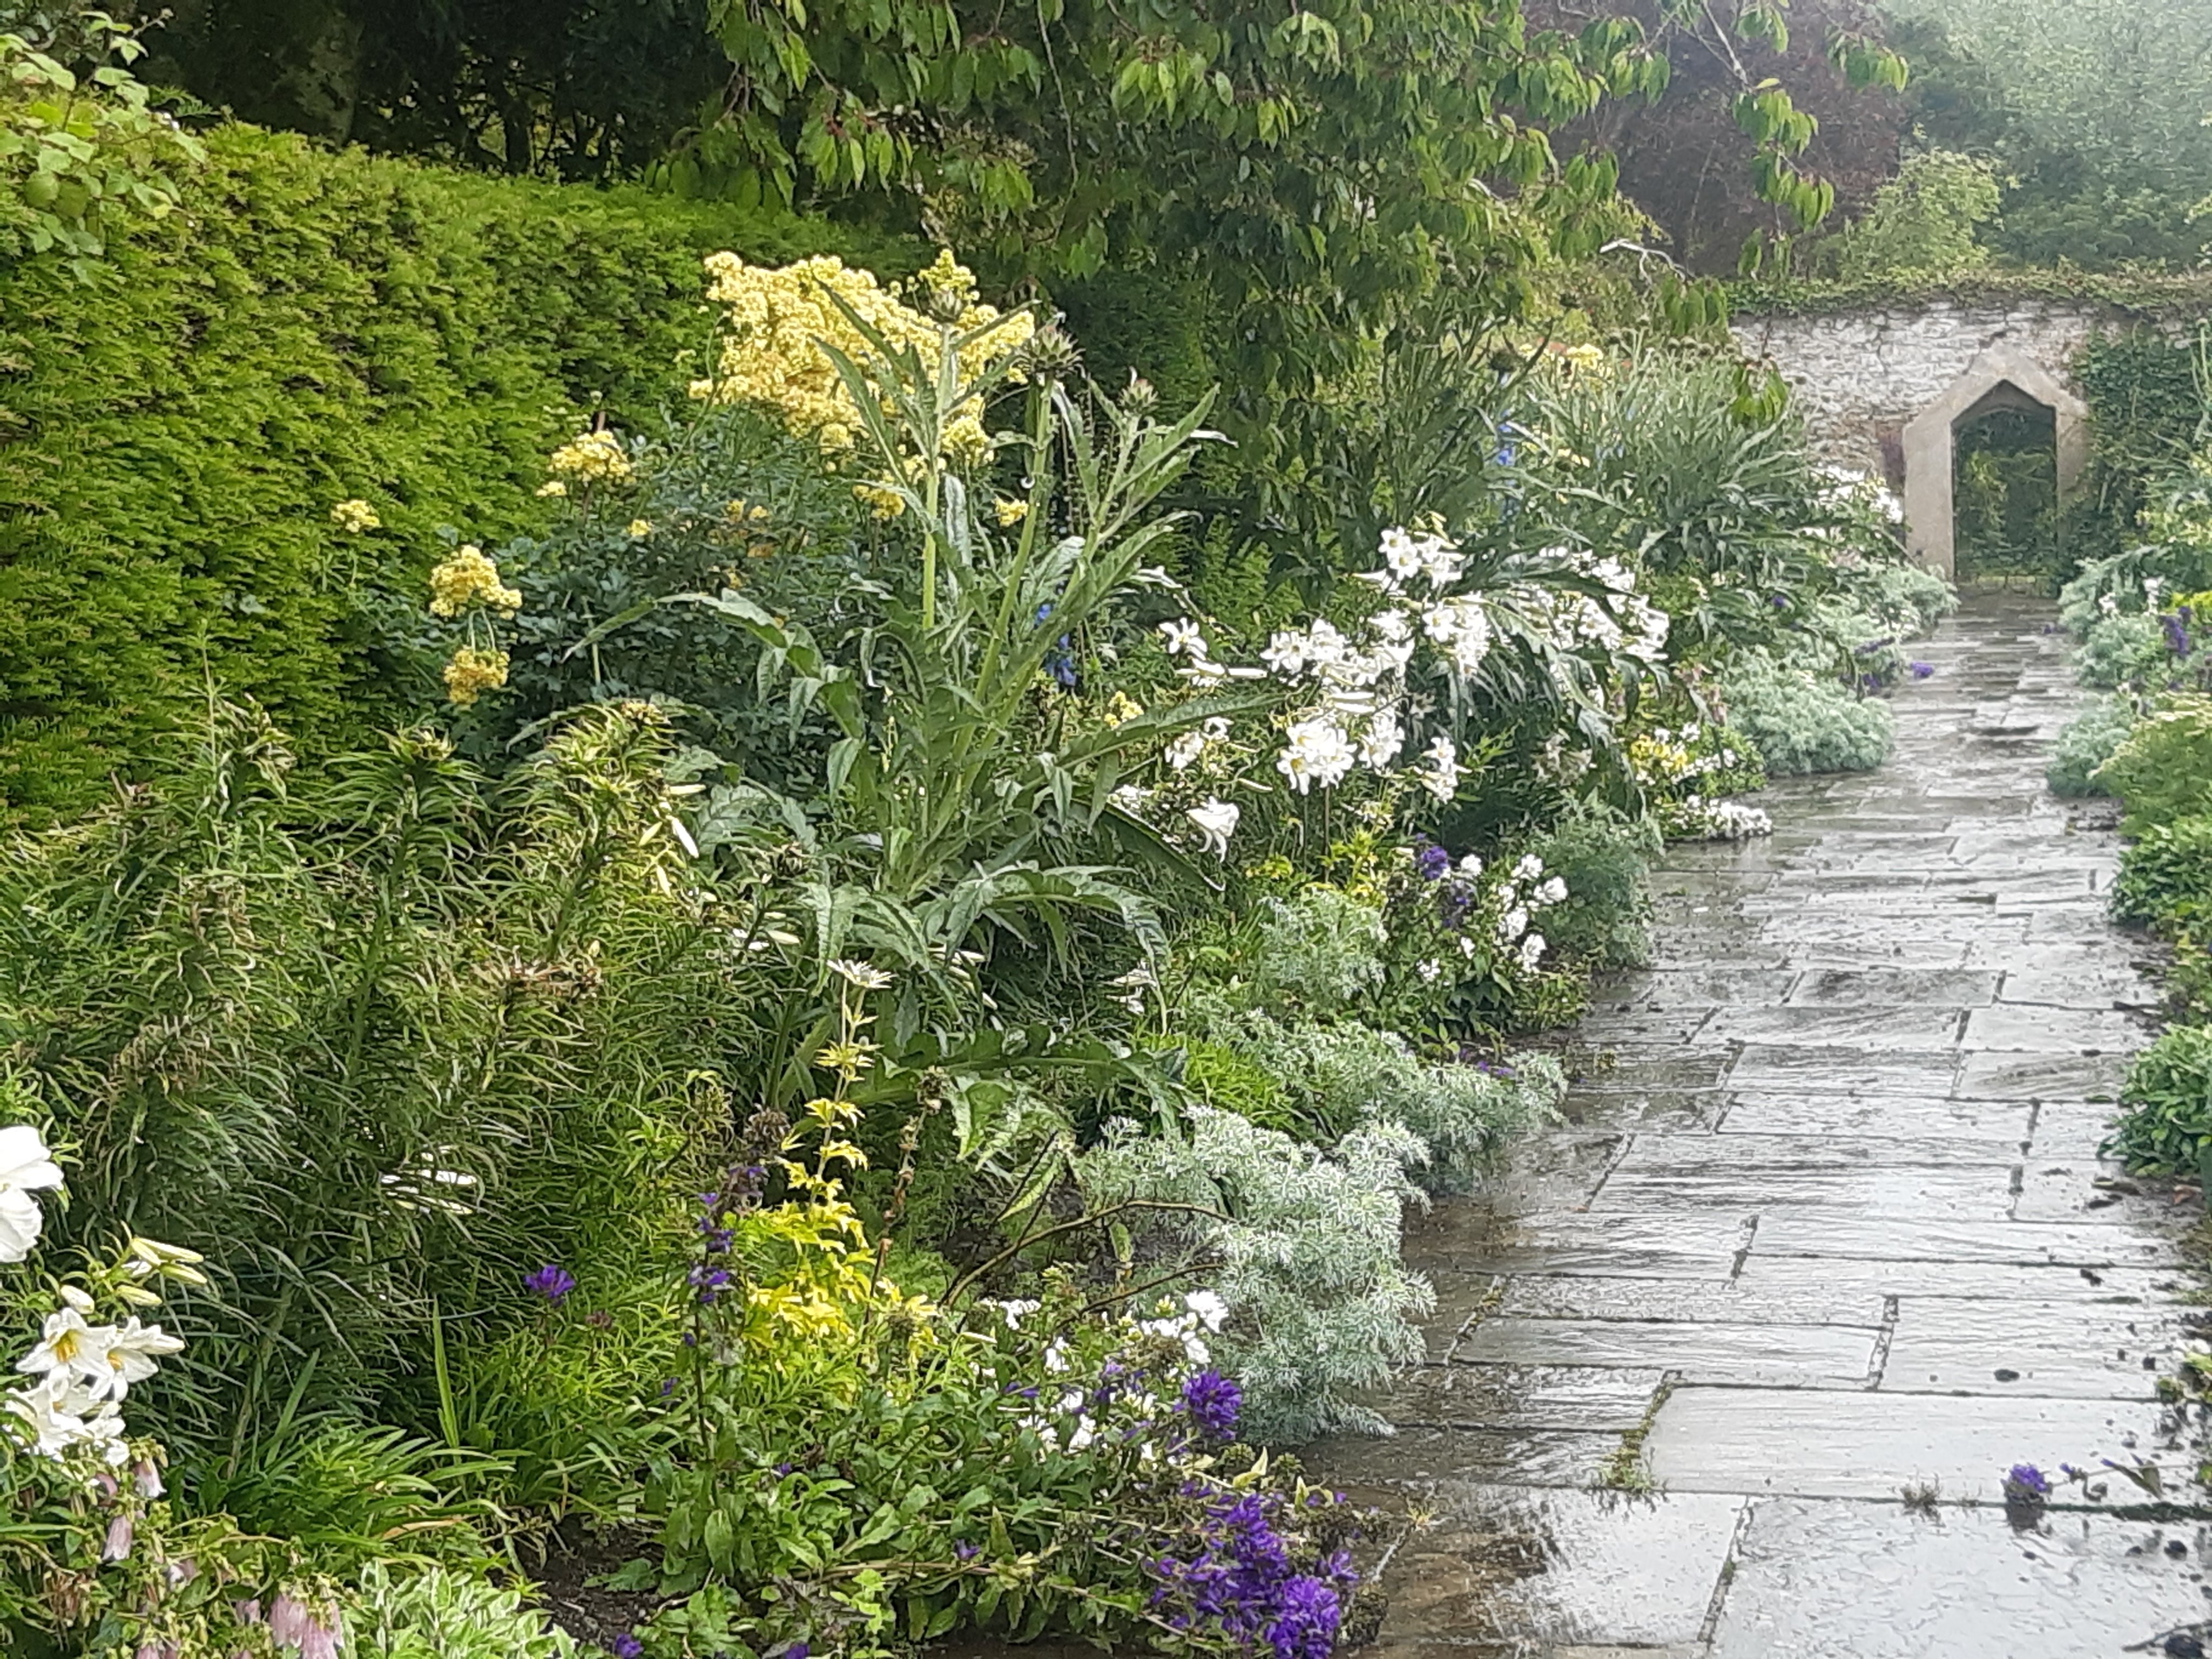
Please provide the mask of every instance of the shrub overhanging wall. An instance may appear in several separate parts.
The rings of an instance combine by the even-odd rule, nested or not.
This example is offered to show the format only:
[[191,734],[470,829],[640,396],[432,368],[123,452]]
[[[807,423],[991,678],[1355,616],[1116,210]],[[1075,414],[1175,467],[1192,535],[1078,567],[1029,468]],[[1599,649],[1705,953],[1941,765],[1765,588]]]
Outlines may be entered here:
[[[136,775],[210,684],[262,700],[309,752],[358,740],[389,708],[356,598],[363,580],[434,562],[441,524],[489,544],[537,520],[544,454],[599,404],[622,425],[649,421],[708,336],[699,258],[720,247],[769,264],[830,251],[896,275],[923,263],[916,248],[869,241],[835,226],[645,194],[489,179],[313,147],[296,138],[234,125],[210,135],[210,164],[190,185],[187,211],[118,240],[101,283],[85,289],[43,263],[0,270],[0,816],[40,821],[82,807],[114,775]],[[375,505],[385,528],[349,538],[329,522],[333,502],[356,495]]]

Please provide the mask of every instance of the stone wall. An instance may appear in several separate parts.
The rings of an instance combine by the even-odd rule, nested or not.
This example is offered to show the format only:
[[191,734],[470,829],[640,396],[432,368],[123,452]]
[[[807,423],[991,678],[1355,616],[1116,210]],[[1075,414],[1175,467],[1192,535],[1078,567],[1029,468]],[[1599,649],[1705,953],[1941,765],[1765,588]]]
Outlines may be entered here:
[[1753,356],[1769,358],[1791,385],[1816,447],[1825,459],[1867,471],[1900,489],[1904,483],[1903,430],[1912,419],[1937,401],[1986,349],[2002,343],[2063,379],[2074,351],[2100,326],[2124,326],[2130,319],[2093,306],[2049,301],[1968,302],[1940,300],[1832,314],[1766,314],[1738,318],[1734,328],[1739,344]]

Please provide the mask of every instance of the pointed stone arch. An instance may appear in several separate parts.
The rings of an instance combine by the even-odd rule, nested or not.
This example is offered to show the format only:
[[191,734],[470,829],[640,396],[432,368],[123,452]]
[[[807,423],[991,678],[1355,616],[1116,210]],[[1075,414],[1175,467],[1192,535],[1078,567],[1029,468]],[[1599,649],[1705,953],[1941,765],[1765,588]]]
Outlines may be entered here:
[[2062,498],[2078,480],[2087,457],[2087,408],[2052,373],[2016,346],[2002,341],[1986,347],[1942,393],[1904,427],[1902,436],[1904,509],[1908,550],[1948,578],[1956,575],[1954,463],[1956,434],[1962,422],[1996,408],[2033,406],[2050,410],[2053,421],[2058,490]]

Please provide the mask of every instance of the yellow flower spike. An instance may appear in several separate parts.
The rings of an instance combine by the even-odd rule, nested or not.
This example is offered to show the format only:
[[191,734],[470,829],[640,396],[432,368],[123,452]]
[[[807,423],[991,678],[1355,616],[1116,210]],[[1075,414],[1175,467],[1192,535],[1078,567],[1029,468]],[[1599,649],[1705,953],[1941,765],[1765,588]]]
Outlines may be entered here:
[[635,477],[635,467],[619,439],[611,431],[596,430],[585,432],[555,451],[549,460],[549,470],[556,478],[588,483],[624,483]]
[[1010,528],[1021,523],[1028,516],[1029,504],[1026,501],[1000,497],[994,500],[992,510],[1000,526]]
[[337,502],[331,510],[330,518],[332,522],[347,532],[360,534],[381,527],[380,519],[371,506],[364,500],[355,498]]
[[[1029,339],[1035,324],[1026,311],[1004,315],[977,301],[973,276],[946,252],[911,283],[886,289],[872,275],[825,255],[780,268],[751,267],[730,252],[708,258],[708,300],[723,309],[724,338],[713,376],[693,382],[692,396],[709,402],[755,402],[775,410],[793,430],[810,434],[832,455],[852,448],[860,419],[824,343],[857,362],[867,362],[876,349],[840,307],[839,301],[888,340],[895,349],[911,346],[933,369],[942,344],[938,314],[951,314],[961,331],[1002,322],[960,350],[960,368],[971,378],[994,357]],[[971,459],[989,453],[979,403],[960,410],[945,440],[947,453]]]
[[448,619],[477,605],[511,616],[520,608],[523,598],[519,590],[503,586],[496,566],[475,544],[465,544],[431,571],[428,580],[433,596],[430,608],[434,615]]
[[650,521],[642,518],[632,520],[626,528],[626,533],[630,539],[636,540],[645,539],[651,535],[653,526]]
[[567,482],[556,478],[541,484],[534,492],[537,496],[543,498],[553,498],[564,497],[568,494]]
[[483,650],[465,645],[458,649],[442,672],[449,702],[459,707],[472,706],[484,691],[506,686],[510,658],[504,650]]
[[900,517],[905,510],[905,499],[893,488],[884,483],[854,485],[852,491],[856,499],[870,507],[872,516],[880,520],[890,520]]

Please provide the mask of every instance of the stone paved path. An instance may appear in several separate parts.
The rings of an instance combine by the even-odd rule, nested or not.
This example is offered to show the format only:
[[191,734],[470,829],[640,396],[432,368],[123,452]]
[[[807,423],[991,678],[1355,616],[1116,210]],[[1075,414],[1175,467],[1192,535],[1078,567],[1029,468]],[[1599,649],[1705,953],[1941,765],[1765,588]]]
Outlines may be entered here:
[[[1659,959],[1600,994],[1565,1127],[1529,1144],[1490,1194],[1438,1207],[1412,1231],[1407,1254],[1439,1290],[1429,1358],[1379,1402],[1401,1429],[1393,1440],[1326,1442],[1306,1460],[1319,1476],[1428,1516],[1394,1554],[1385,1650],[1607,1659],[1617,1655],[1948,1659],[2106,1655],[2208,1617],[2209,1526],[2112,1513],[2146,1498],[2124,1479],[2019,1529],[1997,1502],[2005,1467],[2153,1459],[2191,1504],[2193,1431],[2157,1404],[2187,1288],[2176,1239],[2194,1212],[2164,1192],[2130,1195],[2094,1158],[2127,1052],[2144,1041],[2155,991],[2136,967],[2145,948],[2105,920],[2116,838],[2042,790],[2045,750],[2078,697],[2041,609],[1996,597],[1979,600],[1920,652],[1937,672],[1897,693],[1898,754],[1876,774],[1794,781],[1769,792],[1778,834],[1747,846],[1675,848],[1660,875]],[[1900,1501],[1907,1485],[1941,1493],[1933,1517]]]

